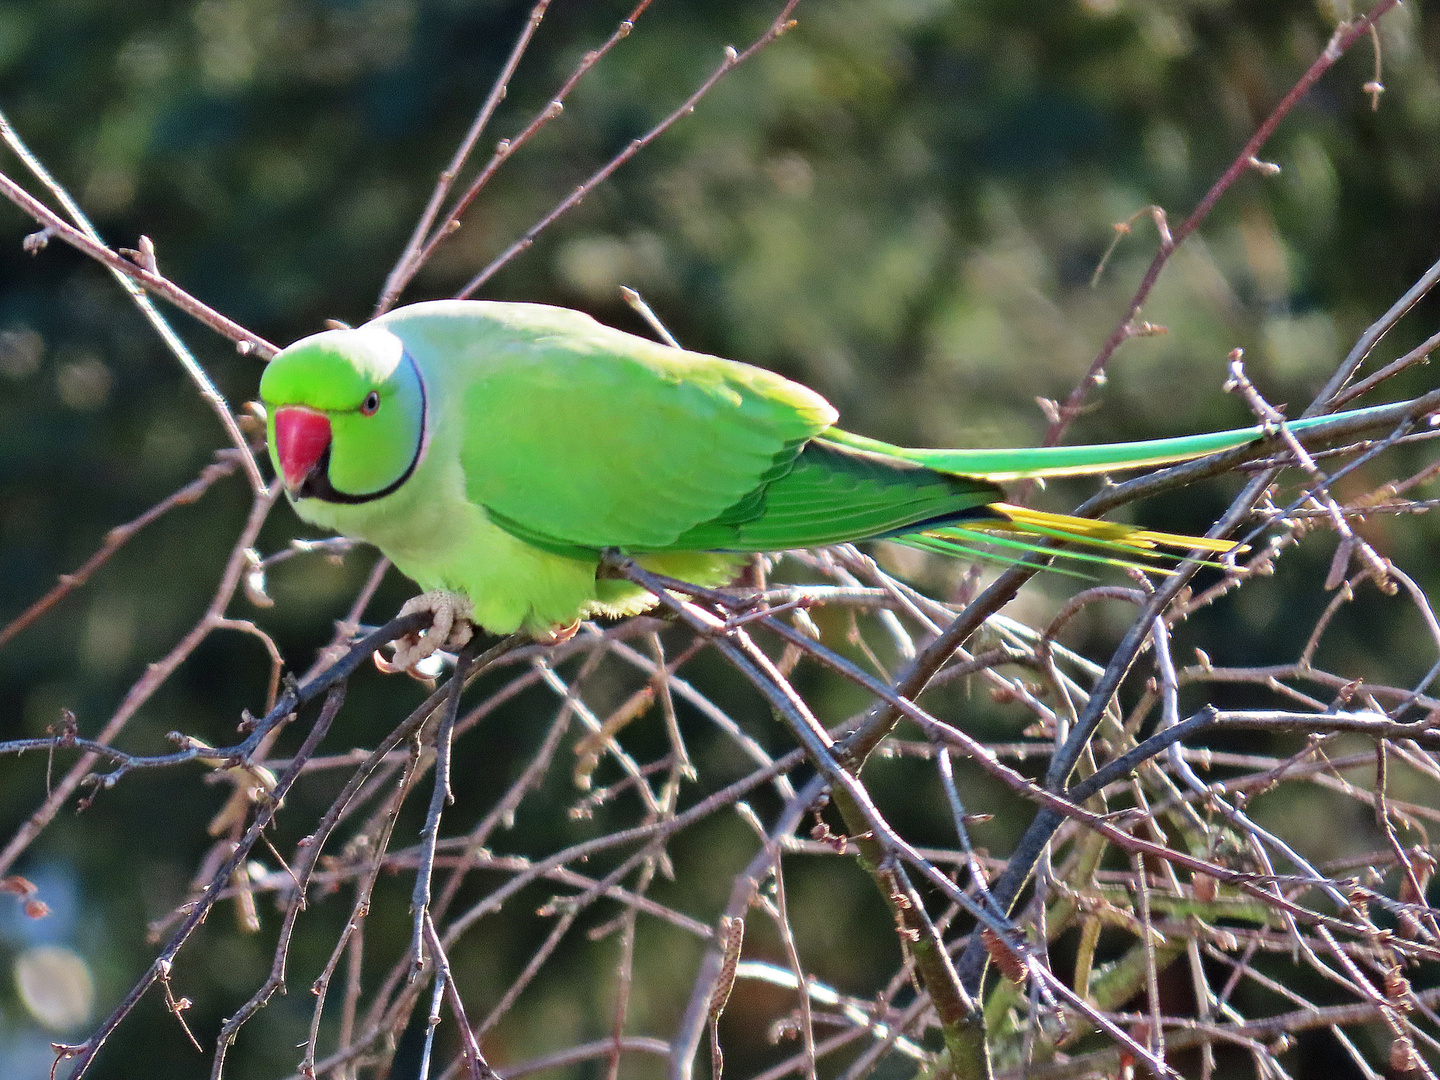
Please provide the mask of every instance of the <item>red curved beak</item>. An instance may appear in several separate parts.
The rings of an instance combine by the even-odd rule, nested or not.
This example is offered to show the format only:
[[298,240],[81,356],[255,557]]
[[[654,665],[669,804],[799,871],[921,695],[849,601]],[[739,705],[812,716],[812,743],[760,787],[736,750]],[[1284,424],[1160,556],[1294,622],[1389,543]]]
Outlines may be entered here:
[[331,427],[327,415],[299,406],[286,406],[277,410],[274,419],[275,443],[285,485],[292,493],[298,489],[323,457],[331,442]]

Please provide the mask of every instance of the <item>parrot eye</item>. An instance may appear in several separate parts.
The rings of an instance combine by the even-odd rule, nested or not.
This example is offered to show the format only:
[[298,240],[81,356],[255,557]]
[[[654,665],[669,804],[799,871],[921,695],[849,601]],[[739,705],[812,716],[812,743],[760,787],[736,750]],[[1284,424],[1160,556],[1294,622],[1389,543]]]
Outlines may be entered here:
[[380,400],[378,392],[372,390],[365,398],[361,406],[360,410],[363,415],[368,416],[374,415],[380,405]]

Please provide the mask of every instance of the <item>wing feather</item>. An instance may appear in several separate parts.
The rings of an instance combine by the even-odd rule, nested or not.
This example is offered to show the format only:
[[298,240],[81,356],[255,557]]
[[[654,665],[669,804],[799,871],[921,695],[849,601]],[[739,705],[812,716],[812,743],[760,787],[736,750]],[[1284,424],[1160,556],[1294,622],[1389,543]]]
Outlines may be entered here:
[[966,516],[1002,497],[1001,488],[986,481],[943,474],[899,460],[818,440],[806,445],[787,474],[770,483],[764,493],[764,502],[748,520],[736,520],[730,511],[683,534],[674,545],[676,549],[765,551],[818,546],[909,532],[929,524]]

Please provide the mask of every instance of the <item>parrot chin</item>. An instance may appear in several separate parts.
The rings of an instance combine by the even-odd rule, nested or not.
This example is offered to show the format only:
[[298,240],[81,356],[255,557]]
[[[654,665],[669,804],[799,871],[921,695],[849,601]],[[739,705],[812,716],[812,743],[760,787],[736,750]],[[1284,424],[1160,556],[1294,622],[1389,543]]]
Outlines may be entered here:
[[303,497],[325,469],[332,438],[330,421],[324,413],[299,406],[286,406],[277,410],[274,418],[275,444],[285,486],[291,497]]

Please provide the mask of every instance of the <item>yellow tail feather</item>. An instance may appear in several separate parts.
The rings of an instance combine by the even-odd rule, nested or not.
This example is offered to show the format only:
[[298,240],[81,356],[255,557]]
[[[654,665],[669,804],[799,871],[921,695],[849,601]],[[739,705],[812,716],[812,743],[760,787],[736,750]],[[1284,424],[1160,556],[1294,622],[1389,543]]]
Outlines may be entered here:
[[997,513],[997,520],[984,526],[988,530],[1011,531],[1033,535],[1059,536],[1080,542],[1104,545],[1118,544],[1140,550],[1150,550],[1159,547],[1224,554],[1248,550],[1248,546],[1229,540],[1163,532],[1125,524],[1040,511],[1004,503],[994,503],[986,508]]

